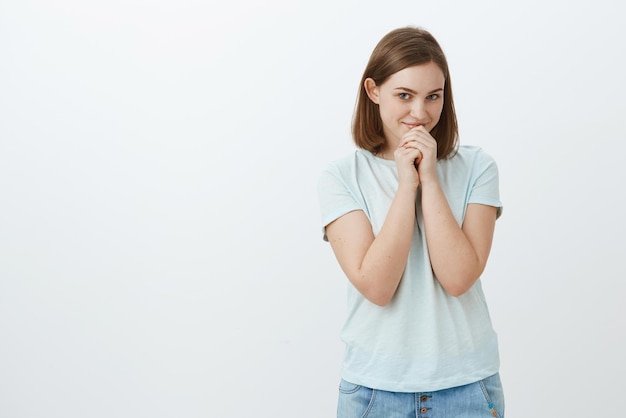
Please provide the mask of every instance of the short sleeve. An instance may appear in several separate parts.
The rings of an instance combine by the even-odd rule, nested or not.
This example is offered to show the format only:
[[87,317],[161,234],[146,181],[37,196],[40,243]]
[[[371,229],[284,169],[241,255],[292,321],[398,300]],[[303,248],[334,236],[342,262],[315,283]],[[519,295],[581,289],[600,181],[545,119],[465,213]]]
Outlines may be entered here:
[[499,191],[499,173],[497,165],[494,159],[486,153],[481,151],[475,168],[475,173],[474,180],[468,203],[475,203],[497,207],[497,218],[501,216],[503,208],[500,198]]
[[356,210],[362,209],[361,205],[357,201],[344,180],[341,179],[339,170],[334,167],[330,166],[321,173],[318,179],[318,193],[321,215],[323,239],[328,242],[325,228],[330,223],[349,212]]

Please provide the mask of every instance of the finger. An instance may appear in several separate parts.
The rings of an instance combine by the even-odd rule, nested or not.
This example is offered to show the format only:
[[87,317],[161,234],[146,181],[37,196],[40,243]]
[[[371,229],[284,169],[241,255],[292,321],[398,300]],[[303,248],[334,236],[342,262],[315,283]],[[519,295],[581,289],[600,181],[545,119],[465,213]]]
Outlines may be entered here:
[[405,143],[401,146],[398,148],[405,150],[409,152],[413,155],[413,154],[422,155],[422,149],[420,149],[420,145],[419,142],[415,141],[410,141]]
[[400,142],[399,146],[407,148],[408,147],[414,148],[418,146],[422,141],[419,140],[419,138],[406,138]]
[[423,126],[418,126],[408,131],[403,137],[403,138],[407,138],[412,137],[417,138],[434,139],[428,130]]
[[423,152],[429,153],[435,151],[437,147],[437,144],[435,140],[429,137],[429,138],[420,137],[418,138],[407,138],[406,140],[402,141],[400,146],[406,148],[416,148]]
[[407,147],[399,147],[397,151],[401,154],[399,155],[413,155],[417,153],[421,153],[421,150],[417,147],[409,146],[405,146]]
[[417,159],[421,159],[422,155],[422,153],[419,149],[415,148],[407,148],[401,147],[397,149],[395,153],[396,159],[400,159],[412,161]]
[[403,148],[408,151],[412,151],[412,155],[417,155],[420,159],[423,155],[423,154],[427,148],[426,148],[422,145],[416,142],[411,142],[406,144]]
[[403,136],[398,146],[402,146],[405,144],[413,142],[416,143],[427,143],[435,140],[426,132],[417,131],[415,132],[411,132]]

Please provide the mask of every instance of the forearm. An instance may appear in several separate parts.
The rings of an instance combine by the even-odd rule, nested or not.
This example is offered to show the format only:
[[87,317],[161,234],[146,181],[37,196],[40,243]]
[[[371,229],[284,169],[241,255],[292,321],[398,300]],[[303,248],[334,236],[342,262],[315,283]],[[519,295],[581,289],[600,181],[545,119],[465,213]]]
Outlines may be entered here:
[[422,195],[421,199],[426,238],[431,264],[436,277],[447,292],[454,296],[459,296],[468,290],[478,278],[484,269],[484,261],[480,259],[470,241],[455,219],[439,183],[436,181],[422,185]]
[[406,265],[412,240],[415,222],[415,204],[416,192],[415,188],[400,186],[393,200],[384,223],[376,237],[368,249],[358,270],[356,279],[361,287],[361,291],[368,299],[377,304],[384,306],[391,300],[399,284]]

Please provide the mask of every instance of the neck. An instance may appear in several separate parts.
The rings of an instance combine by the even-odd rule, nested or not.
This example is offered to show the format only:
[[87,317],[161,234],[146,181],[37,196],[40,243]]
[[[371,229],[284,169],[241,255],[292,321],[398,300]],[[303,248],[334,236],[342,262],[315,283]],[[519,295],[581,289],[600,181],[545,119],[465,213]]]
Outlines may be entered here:
[[394,158],[392,154],[384,152],[380,152],[375,154],[376,157],[387,160],[394,160]]
[[394,153],[395,147],[391,147],[389,144],[385,144],[387,145],[380,150],[380,151],[375,154],[377,157],[382,158],[388,160],[395,160],[394,155]]

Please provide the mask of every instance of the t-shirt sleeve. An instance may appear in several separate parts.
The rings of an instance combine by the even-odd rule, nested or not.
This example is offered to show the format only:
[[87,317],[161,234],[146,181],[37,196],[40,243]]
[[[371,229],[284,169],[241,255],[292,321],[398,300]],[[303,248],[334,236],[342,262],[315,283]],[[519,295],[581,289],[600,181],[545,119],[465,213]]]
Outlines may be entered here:
[[489,155],[482,151],[479,155],[477,163],[475,167],[476,172],[474,181],[468,203],[475,203],[497,207],[497,218],[501,216],[503,208],[500,198],[499,191],[499,173],[497,165],[494,159]]
[[356,210],[363,209],[350,191],[349,187],[341,178],[339,170],[335,167],[329,167],[320,174],[318,181],[318,193],[321,215],[323,239],[328,242],[326,234],[326,226],[335,220],[349,212]]

